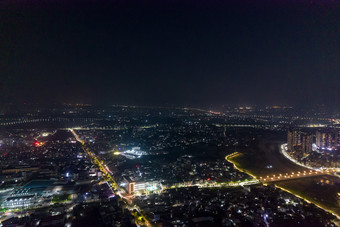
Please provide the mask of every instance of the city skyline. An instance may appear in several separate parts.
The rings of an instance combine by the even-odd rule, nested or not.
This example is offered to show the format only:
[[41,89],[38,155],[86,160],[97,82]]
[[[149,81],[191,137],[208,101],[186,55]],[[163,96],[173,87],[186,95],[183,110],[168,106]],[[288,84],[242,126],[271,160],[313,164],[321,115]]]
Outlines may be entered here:
[[340,227],[340,0],[145,0],[0,0],[0,227],[26,226],[103,227],[238,226],[297,226]]

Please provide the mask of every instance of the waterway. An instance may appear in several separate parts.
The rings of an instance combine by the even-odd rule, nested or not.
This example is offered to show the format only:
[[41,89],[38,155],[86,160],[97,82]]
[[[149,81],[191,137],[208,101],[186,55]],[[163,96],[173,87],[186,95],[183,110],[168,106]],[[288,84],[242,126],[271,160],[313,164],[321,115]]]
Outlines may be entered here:
[[[237,167],[259,178],[264,177],[268,175],[288,173],[307,170],[306,168],[297,165],[284,157],[279,150],[281,144],[287,142],[272,135],[266,135],[259,139],[257,145],[246,149],[235,149],[241,154],[237,155],[230,159]],[[278,186],[321,207],[340,217],[340,198],[338,194],[340,191],[340,179],[333,176],[316,176],[314,177],[303,178],[276,182],[272,183]]]

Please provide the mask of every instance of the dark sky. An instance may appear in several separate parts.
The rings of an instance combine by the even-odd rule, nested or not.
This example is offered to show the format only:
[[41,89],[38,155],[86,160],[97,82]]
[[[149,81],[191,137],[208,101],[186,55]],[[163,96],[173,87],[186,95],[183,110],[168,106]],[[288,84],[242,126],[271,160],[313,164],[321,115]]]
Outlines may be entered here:
[[0,4],[0,50],[1,102],[25,102],[29,103],[66,102],[155,105],[180,104],[198,105],[241,104],[288,104],[292,105],[317,104],[340,105],[340,1],[289,1],[213,1],[169,1],[165,0],[153,1],[70,1],[35,1],[3,0]]

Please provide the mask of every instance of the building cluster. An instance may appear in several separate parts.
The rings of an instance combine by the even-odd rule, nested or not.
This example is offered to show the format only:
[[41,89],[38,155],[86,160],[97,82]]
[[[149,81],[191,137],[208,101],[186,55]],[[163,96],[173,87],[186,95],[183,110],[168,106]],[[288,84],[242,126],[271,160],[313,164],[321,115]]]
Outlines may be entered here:
[[288,132],[288,136],[287,141],[288,151],[289,151],[296,154],[301,158],[305,157],[308,154],[312,151],[313,138],[313,134],[305,132],[299,131],[301,130],[290,129]]
[[73,215],[77,218],[72,222],[72,226],[135,226],[135,218],[128,209],[126,205],[122,199],[117,196],[107,201],[96,202],[76,205],[73,210]]
[[[13,145],[9,144],[3,144],[0,148],[0,226],[65,226],[82,220],[82,213],[78,213],[74,207],[83,204],[99,204],[103,202],[107,203],[108,211],[104,210],[102,219],[109,220],[106,216],[114,211],[111,209],[117,210],[117,216],[110,221],[117,223],[131,222],[130,217],[126,217],[126,211],[118,213],[123,210],[120,203],[114,206],[110,202],[111,198],[115,198],[115,193],[110,185],[106,183],[102,183],[102,174],[100,170],[83,151],[79,143],[75,143],[73,135],[67,131],[63,130],[41,137],[41,132],[38,133],[29,131],[24,132],[20,131],[12,131],[7,137],[14,140]],[[22,143],[18,143],[15,139],[19,137],[24,138],[28,142]],[[39,144],[35,143],[36,139],[39,139]]]
[[135,126],[129,128],[105,130],[78,130],[77,132],[84,141],[94,150],[98,150],[102,151],[113,150],[126,153],[127,154],[134,153],[132,147],[140,147],[142,151],[152,154],[162,151],[177,147],[184,149],[190,146],[203,143],[206,144],[215,144],[221,146],[233,146],[237,141],[232,134],[235,133],[231,130],[226,132],[224,128],[213,126],[215,125],[207,125],[201,121],[191,125],[187,122],[182,122],[178,125],[173,125],[172,123],[153,125],[149,127],[139,127]]
[[287,144],[288,154],[299,162],[311,167],[322,168],[334,168],[332,167],[340,168],[340,130],[337,128],[323,128],[316,130],[315,135],[311,132],[305,132],[300,129],[288,129]]
[[[334,226],[330,220],[333,216],[279,189],[269,186],[262,186],[248,174],[241,172],[225,159],[225,155],[238,151],[257,149],[258,134],[269,129],[284,135],[287,125],[293,121],[306,125],[311,118],[293,118],[291,108],[281,107],[273,107],[261,109],[254,107],[240,107],[229,109],[224,113],[187,108],[145,108],[116,106],[105,109],[82,105],[67,105],[60,109],[40,110],[19,116],[11,117],[0,116],[0,126],[7,130],[0,130],[0,226],[121,226],[146,225],[150,222],[165,226],[273,226],[298,224],[304,226]],[[300,162],[314,166],[338,166],[340,162],[339,139],[339,132],[332,128],[317,131],[315,136],[307,131],[293,129],[288,131],[288,153]],[[84,143],[79,143],[67,128],[77,126],[74,131]],[[329,122],[328,118],[317,116],[321,123]]]
[[[242,124],[245,119],[232,118],[231,120],[223,115],[188,109],[170,109],[122,108],[121,110],[117,110],[110,112],[105,112],[106,117],[104,121],[99,121],[77,130],[77,134],[95,151],[104,152],[111,150],[122,152],[130,150],[134,147],[140,147],[142,151],[152,154],[174,148],[178,148],[185,149],[189,146],[200,144],[211,144],[223,147],[237,144],[249,145],[254,137],[250,124],[247,126],[237,130],[247,130],[249,137],[243,136],[242,137],[236,136],[235,128]],[[233,122],[230,126],[227,122]]]
[[327,129],[323,129],[317,130],[316,135],[316,146],[321,150],[326,150],[326,149],[330,151],[335,150],[339,150],[340,148],[340,131],[339,129],[331,128],[325,128]]
[[[189,186],[194,185],[205,186],[212,185],[210,186],[218,185],[222,183],[241,182],[252,179],[247,174],[240,172],[234,168],[232,164],[223,159],[221,160],[208,161],[199,160],[190,156],[185,155],[180,157],[173,161],[168,163],[161,160],[155,161],[146,161],[141,163],[136,167],[126,168],[120,173],[123,178],[122,183],[127,186],[133,182],[137,184],[133,186],[137,192],[136,187],[141,181],[143,185],[149,184],[153,190],[157,190],[161,188],[165,188]],[[147,187],[143,186],[142,188],[138,185],[138,189],[146,189]],[[134,190],[127,188],[127,192],[130,193]],[[125,179],[137,179],[133,181],[128,181]],[[160,182],[161,186],[154,187]]]
[[151,220],[157,224],[165,226],[298,226],[335,226],[331,221],[332,215],[285,192],[270,186],[252,186],[247,188],[225,189],[210,189],[194,187],[170,189],[161,194],[155,194],[136,197],[134,201],[143,211],[145,215]]

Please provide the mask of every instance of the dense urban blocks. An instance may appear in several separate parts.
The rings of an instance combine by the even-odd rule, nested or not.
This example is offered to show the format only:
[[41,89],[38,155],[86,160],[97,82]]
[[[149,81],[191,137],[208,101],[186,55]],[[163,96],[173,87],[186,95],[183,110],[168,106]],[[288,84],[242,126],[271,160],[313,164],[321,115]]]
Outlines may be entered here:
[[[285,117],[279,112],[276,121],[272,114],[276,114],[277,108],[263,110],[254,108],[236,108],[224,113],[199,109],[177,108],[164,108],[108,107],[104,109],[80,106],[69,106],[60,113],[53,110],[43,114],[56,123],[51,125],[46,121],[38,121],[30,120],[25,123],[14,118],[3,118],[2,122],[19,122],[2,125],[0,153],[0,187],[1,221],[4,226],[25,223],[32,225],[100,226],[161,225],[169,226],[182,225],[188,226],[197,225],[219,226],[228,225],[277,225],[297,223],[305,225],[335,226],[337,219],[335,205],[340,197],[335,193],[338,187],[337,176],[330,178],[303,184],[298,188],[292,186],[293,179],[303,177],[307,179],[320,173],[295,164],[291,159],[286,158],[280,150],[280,144],[284,152],[290,152],[284,145],[288,128],[285,124],[291,117]],[[294,148],[298,151],[302,151],[304,142],[308,143],[311,129],[308,124],[299,127]],[[332,193],[323,201],[316,192],[327,188]],[[329,121],[325,119],[313,119],[316,122]],[[315,151],[313,145],[312,152],[322,155],[319,150]],[[306,138],[299,132],[306,130]],[[312,184],[317,184],[314,190],[310,190]]]
[[[309,132],[304,132],[300,129],[291,129],[288,131],[287,144],[287,152],[289,156],[290,156],[298,162],[308,167],[315,169],[334,169],[340,168],[340,132],[339,128],[335,127],[327,127],[315,130],[313,135],[310,129]],[[313,139],[315,134],[315,140]]]

